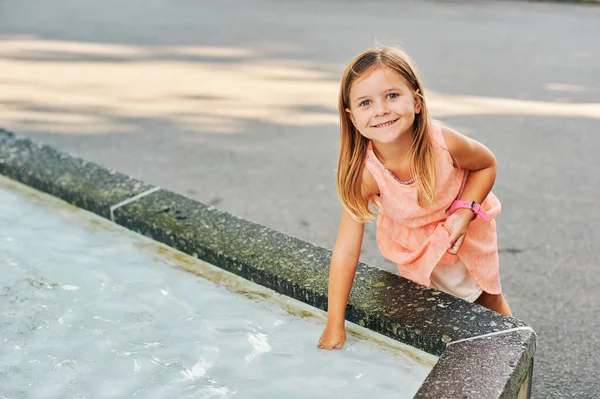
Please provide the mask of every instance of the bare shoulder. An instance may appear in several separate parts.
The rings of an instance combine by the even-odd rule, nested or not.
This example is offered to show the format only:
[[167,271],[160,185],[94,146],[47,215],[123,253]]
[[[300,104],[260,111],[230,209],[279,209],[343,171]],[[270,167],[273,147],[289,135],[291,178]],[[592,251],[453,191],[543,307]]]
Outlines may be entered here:
[[460,167],[472,170],[478,170],[484,167],[495,165],[496,160],[492,152],[486,146],[479,142],[460,133],[449,127],[442,125],[442,134],[446,144],[447,148],[453,159]]
[[443,137],[445,142],[448,149],[451,153],[455,152],[456,150],[465,145],[468,138],[464,135],[453,129],[443,124],[442,123],[441,128]]
[[374,177],[365,165],[362,174],[362,186],[361,190],[362,198],[368,203],[369,199],[374,196],[379,194],[379,188],[377,183]]

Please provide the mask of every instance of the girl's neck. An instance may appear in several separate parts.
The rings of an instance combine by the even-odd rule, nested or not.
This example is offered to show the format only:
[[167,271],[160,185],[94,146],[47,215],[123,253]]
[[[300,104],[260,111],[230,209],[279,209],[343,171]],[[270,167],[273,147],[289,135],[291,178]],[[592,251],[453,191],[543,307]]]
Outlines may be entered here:
[[403,134],[396,140],[390,143],[379,143],[372,140],[373,151],[382,164],[393,164],[399,161],[408,159],[412,145],[414,132],[410,131]]

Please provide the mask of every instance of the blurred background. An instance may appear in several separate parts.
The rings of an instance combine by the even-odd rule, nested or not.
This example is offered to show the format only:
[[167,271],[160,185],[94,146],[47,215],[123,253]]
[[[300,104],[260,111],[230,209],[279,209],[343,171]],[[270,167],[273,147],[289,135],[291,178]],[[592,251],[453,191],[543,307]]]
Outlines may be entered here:
[[[487,1],[219,0],[147,0],[143,1],[31,0],[26,2],[0,1],[0,127],[31,137],[89,160],[215,206],[223,210],[332,250],[342,209],[334,191],[339,135],[336,103],[341,71],[354,55],[379,43],[403,47],[418,64],[432,116],[487,145],[497,156],[499,169],[494,191],[504,206],[498,222],[503,289],[516,317],[530,323],[539,335],[533,386],[533,398],[600,398],[599,366],[600,332],[600,229],[600,5],[563,2]],[[377,253],[373,222],[367,229],[361,261],[395,272],[395,267]]]

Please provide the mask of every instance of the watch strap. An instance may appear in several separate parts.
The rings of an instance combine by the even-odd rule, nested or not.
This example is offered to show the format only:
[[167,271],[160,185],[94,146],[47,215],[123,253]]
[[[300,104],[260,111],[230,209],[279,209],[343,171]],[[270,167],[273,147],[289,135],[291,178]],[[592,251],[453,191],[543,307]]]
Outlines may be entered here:
[[488,222],[489,217],[485,211],[481,206],[481,205],[474,201],[458,200],[454,200],[450,208],[449,214],[453,214],[457,209],[466,209],[466,208],[470,209],[485,222]]

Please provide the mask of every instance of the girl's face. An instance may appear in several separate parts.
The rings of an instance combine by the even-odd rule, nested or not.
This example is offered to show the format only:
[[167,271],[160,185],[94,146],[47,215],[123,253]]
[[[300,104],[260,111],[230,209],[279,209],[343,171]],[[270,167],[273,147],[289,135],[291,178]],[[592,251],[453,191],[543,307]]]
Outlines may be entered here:
[[421,101],[399,73],[386,67],[376,69],[367,75],[357,80],[352,84],[349,95],[350,107],[346,109],[353,123],[362,136],[380,143],[392,143],[406,133],[412,134],[415,117],[421,110]]

